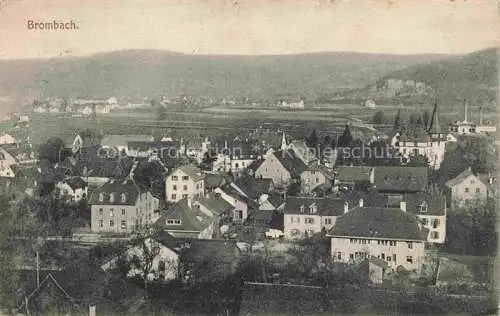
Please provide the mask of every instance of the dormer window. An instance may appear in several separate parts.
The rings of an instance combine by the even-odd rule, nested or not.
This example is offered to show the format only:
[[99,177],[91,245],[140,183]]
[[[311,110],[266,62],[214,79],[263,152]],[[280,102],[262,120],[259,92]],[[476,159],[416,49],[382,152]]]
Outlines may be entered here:
[[315,204],[311,204],[313,205],[310,205],[309,210],[310,214],[314,214],[317,213],[317,208]]
[[167,225],[181,225],[181,220],[177,219],[167,219]]
[[300,208],[300,213],[304,213],[304,209],[305,209],[304,205],[301,205]]
[[111,193],[109,199],[112,204],[115,200],[115,194],[113,193]]
[[101,193],[99,195],[99,201],[102,202],[104,201],[104,195],[105,194]]
[[426,201],[422,201],[419,205],[419,212],[426,213],[427,211],[428,206]]
[[126,195],[127,194],[123,193],[121,195],[121,202],[124,203],[126,202]]

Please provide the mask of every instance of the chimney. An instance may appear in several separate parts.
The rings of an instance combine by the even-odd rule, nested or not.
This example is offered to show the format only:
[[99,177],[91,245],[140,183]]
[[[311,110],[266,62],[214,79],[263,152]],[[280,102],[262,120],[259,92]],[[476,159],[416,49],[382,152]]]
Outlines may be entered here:
[[361,198],[359,201],[359,207],[362,207],[360,208],[364,207],[364,200]]
[[401,201],[400,203],[400,207],[401,211],[406,212],[406,203],[405,201]]
[[347,202],[344,202],[344,214],[348,213],[349,209],[349,206]]

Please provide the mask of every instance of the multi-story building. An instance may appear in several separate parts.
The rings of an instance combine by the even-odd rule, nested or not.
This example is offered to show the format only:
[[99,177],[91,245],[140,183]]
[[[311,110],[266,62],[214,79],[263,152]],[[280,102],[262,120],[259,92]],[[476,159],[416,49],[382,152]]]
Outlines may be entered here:
[[316,165],[311,166],[306,170],[301,173],[300,176],[301,192],[304,194],[310,194],[318,187],[322,185],[333,185],[334,178],[334,174],[331,170],[324,166],[316,164]]
[[324,231],[325,232],[331,229],[335,224],[337,217],[347,212],[349,208],[348,204],[343,199],[304,197],[287,197],[284,209],[284,230],[285,238],[293,239],[300,238]]
[[200,169],[193,165],[185,165],[174,170],[165,180],[166,200],[169,202],[177,202],[183,199],[191,198],[196,200],[202,198],[204,195],[204,178],[205,176]]
[[479,176],[473,173],[470,167],[456,177],[446,182],[446,186],[448,189],[448,194],[450,199],[453,206],[461,206],[469,204],[472,201],[477,199],[481,200],[485,200],[488,195],[488,184],[483,182]]
[[335,225],[328,234],[331,238],[331,254],[334,261],[348,263],[356,263],[367,258],[375,257],[387,261],[390,268],[394,269],[400,266],[411,271],[420,271],[425,256],[424,249],[428,233],[427,229],[422,227],[416,216],[407,212],[403,201],[401,208],[358,207],[337,218]]
[[149,191],[141,191],[139,187],[130,179],[123,183],[119,182],[109,182],[96,189],[92,194],[90,198],[91,212],[91,231],[97,232],[130,233],[146,225],[152,224],[156,219],[156,213],[159,208],[159,200],[153,197]]

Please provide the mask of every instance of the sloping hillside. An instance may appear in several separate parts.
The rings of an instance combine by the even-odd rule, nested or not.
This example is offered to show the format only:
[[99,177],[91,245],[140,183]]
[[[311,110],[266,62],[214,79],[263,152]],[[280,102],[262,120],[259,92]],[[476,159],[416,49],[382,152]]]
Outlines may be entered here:
[[352,53],[326,53],[272,56],[217,56],[187,55],[165,51],[145,50],[130,50],[99,54],[80,58],[59,58],[43,60],[28,60],[0,61],[0,96],[18,97],[33,96],[41,94],[48,96],[85,96],[89,97],[130,96],[149,96],[161,94],[176,95],[184,93],[195,96],[266,97],[288,95],[295,97],[299,95],[312,96],[362,86],[391,71],[422,62],[444,57],[440,55],[422,55],[410,56],[376,55]]
[[[424,99],[430,99],[437,96],[443,105],[452,105],[465,99],[472,103],[478,104],[489,104],[495,100],[498,87],[498,57],[496,49],[488,49],[463,56],[428,62],[397,70],[386,75],[374,83],[368,85],[361,89],[357,89],[343,94],[344,97],[355,98],[368,98],[389,100],[393,102],[413,102]],[[407,82],[415,84],[406,85]],[[418,83],[419,89],[415,88]]]

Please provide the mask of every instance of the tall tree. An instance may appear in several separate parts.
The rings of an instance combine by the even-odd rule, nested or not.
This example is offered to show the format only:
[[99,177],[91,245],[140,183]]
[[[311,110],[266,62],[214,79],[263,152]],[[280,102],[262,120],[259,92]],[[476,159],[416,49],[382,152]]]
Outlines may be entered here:
[[313,129],[311,133],[307,139],[306,141],[308,146],[308,147],[315,148],[317,147],[319,143],[319,139],[317,135],[316,130]]
[[66,158],[65,145],[63,141],[59,138],[55,137],[49,139],[45,144],[41,144],[39,148],[39,160],[47,159],[51,163],[55,163],[60,162]]
[[349,125],[346,124],[343,132],[341,136],[339,137],[338,142],[338,146],[341,147],[349,147],[353,140],[353,138],[351,132],[349,128]]
[[402,126],[401,125],[401,111],[399,108],[396,114],[393,126],[395,131],[399,131],[400,130]]
[[424,126],[426,130],[429,128],[430,119],[430,115],[428,111],[426,109],[423,113],[422,117],[423,123]]
[[384,115],[383,111],[378,111],[373,115],[372,120],[372,124],[377,124],[375,125],[383,124],[384,122]]

